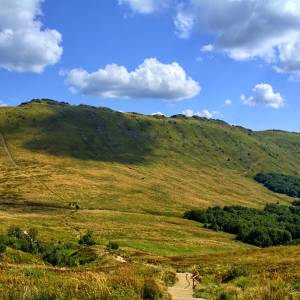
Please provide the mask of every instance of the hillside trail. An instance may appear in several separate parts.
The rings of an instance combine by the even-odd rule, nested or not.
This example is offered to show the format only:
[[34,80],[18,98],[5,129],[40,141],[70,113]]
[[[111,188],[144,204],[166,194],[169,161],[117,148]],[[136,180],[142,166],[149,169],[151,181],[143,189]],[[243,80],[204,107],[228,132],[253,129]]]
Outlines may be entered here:
[[200,298],[193,298],[193,293],[192,282],[190,273],[176,273],[178,280],[174,286],[168,288],[168,293],[172,296],[172,300],[204,300],[206,299]]
[[[17,169],[23,172],[22,168],[18,165],[8,147],[8,145],[4,136],[2,132],[0,132],[0,147],[2,147],[7,155],[8,158],[12,166]],[[59,194],[51,189],[47,184],[35,176],[30,177],[41,185],[43,186],[43,188],[59,199],[65,203],[67,203],[67,200],[60,194]],[[77,211],[70,211],[72,212],[66,214],[64,217],[65,225],[67,225],[75,234],[77,238],[80,238],[80,231],[76,226],[72,226],[69,221],[69,219],[73,219],[72,218],[76,212]]]
[[9,149],[8,148],[6,141],[2,133],[0,133],[0,143],[5,152],[6,152],[7,156],[9,159],[12,165],[12,166],[17,168],[17,165]]

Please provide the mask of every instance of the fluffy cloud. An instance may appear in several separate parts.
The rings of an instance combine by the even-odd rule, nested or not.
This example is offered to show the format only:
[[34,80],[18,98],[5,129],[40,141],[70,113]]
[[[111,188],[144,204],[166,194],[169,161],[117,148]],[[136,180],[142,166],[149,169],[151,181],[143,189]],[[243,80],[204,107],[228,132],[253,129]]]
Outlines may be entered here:
[[62,54],[63,50],[60,45],[61,41],[61,35],[58,31],[45,28],[38,18],[41,14],[41,4],[42,0],[0,0],[0,67],[13,71],[42,73],[46,66],[57,63]]
[[277,109],[283,106],[285,101],[281,94],[279,93],[274,92],[273,88],[270,84],[260,83],[262,84],[257,84],[253,89],[253,95],[249,97],[244,96],[246,95],[241,95],[241,100],[242,100],[244,104],[248,105],[253,106],[260,104],[261,104]]
[[201,112],[194,112],[193,110],[189,109],[185,110],[181,113],[188,117],[196,116],[206,118],[211,119],[219,115],[220,115],[220,113],[216,111],[210,112],[208,110],[204,110]]
[[228,106],[232,105],[232,101],[230,99],[226,99],[224,103],[224,105]]
[[211,35],[216,42],[212,45],[205,45],[201,50],[208,51],[220,51],[225,53],[230,57],[236,60],[246,60],[256,58],[260,58],[269,63],[275,65],[278,71],[294,73],[300,72],[300,1],[294,0],[266,0],[262,1],[252,0],[226,0],[218,1],[196,0],[189,0],[187,4],[179,6],[175,23],[176,29],[179,36],[185,38],[194,32],[207,33]]
[[127,5],[135,12],[143,14],[147,14],[155,12],[165,8],[168,7],[170,0],[120,0],[118,1],[120,5]]
[[65,72],[66,79],[66,83],[71,86],[72,91],[87,95],[96,96],[106,98],[138,98],[143,99],[148,98],[152,99],[181,100],[191,98],[197,95],[201,89],[199,83],[188,77],[182,67],[177,63],[167,64],[163,64],[154,58],[148,58],[135,70],[130,72],[123,66],[119,66],[115,64],[108,65],[104,68],[93,73],[89,73],[82,69],[75,69]]

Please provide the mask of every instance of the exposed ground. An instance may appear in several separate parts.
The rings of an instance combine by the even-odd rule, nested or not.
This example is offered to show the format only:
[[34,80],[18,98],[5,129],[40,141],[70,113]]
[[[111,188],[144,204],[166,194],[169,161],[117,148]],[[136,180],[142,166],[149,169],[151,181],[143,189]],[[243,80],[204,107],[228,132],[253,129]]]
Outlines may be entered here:
[[169,288],[168,291],[171,295],[173,300],[193,300],[191,299],[205,300],[202,298],[195,298],[193,297],[194,291],[192,285],[191,279],[191,274],[189,273],[176,273],[178,280],[175,285]]

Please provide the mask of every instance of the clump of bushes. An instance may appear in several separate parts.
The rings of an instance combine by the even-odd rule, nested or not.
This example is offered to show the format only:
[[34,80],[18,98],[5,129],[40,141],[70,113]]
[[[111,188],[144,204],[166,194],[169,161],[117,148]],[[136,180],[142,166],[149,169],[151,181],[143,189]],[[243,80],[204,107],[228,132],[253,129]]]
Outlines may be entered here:
[[[2,245],[2,253],[5,251],[6,245],[14,249],[29,253],[35,254],[41,257],[45,261],[55,266],[75,266],[84,264],[92,261],[96,259],[96,255],[93,251],[89,251],[76,245],[58,243],[60,244],[49,243],[45,243],[38,240],[38,230],[35,228],[31,228],[26,231],[17,226],[12,226],[8,228],[6,236],[2,236],[0,240],[0,254]],[[82,241],[78,242],[84,246],[89,246],[95,244],[90,231],[87,234],[82,237]]]
[[189,211],[184,214],[185,218],[203,223],[205,227],[217,231],[222,231],[234,234],[236,234],[238,240],[260,247],[267,247],[275,245],[300,244],[300,207],[296,206],[285,206],[277,204],[267,204],[263,210],[238,206],[225,206],[224,208],[216,207],[210,208],[206,210],[195,210]]
[[5,244],[10,247],[25,252],[36,254],[40,251],[41,244],[37,241],[38,233],[37,229],[31,227],[28,231],[24,230],[17,226],[10,226],[7,231],[7,236],[2,237]]
[[255,180],[263,185],[272,191],[278,193],[285,194],[292,197],[300,198],[300,177],[273,173],[259,173],[255,176]]

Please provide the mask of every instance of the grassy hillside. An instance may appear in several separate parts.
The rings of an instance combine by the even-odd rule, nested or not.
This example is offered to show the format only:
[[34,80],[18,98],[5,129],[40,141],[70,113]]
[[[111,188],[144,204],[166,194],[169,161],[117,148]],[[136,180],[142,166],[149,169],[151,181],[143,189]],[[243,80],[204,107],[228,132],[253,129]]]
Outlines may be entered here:
[[[63,297],[66,290],[71,293],[64,297],[72,297],[93,278],[97,278],[95,286],[90,286],[88,292],[92,299],[94,293],[113,294],[116,289],[119,296],[111,299],[122,299],[122,283],[133,292],[131,299],[138,299],[149,276],[159,284],[164,284],[155,266],[145,271],[145,263],[184,269],[194,263],[200,263],[207,257],[234,257],[252,250],[259,251],[256,247],[236,241],[233,235],[206,229],[200,224],[181,218],[186,210],[237,204],[250,207],[263,207],[266,203],[279,202],[284,205],[293,201],[287,196],[273,193],[255,181],[252,177],[259,172],[271,172],[293,175],[300,175],[300,134],[275,131],[257,132],[229,125],[221,121],[198,118],[187,118],[180,115],[168,118],[116,112],[109,109],[86,106],[74,106],[47,100],[36,100],[17,107],[0,107],[0,210],[1,234],[14,224],[24,228],[37,227],[41,241],[56,243],[75,243],[87,230],[92,229],[97,243],[94,248],[98,256],[96,261],[82,269],[79,277],[76,269],[54,269],[34,256],[9,249],[0,263],[7,275],[0,277],[0,282],[21,282],[30,286],[30,293],[35,291],[34,281],[39,277],[43,285],[47,286],[48,292]],[[108,241],[116,241],[122,249],[117,253],[126,259],[128,265],[123,271],[131,274],[134,268],[138,274],[127,282],[122,282],[115,254],[109,255],[105,249]],[[106,275],[106,262],[112,265],[110,275]],[[17,300],[23,290],[15,289],[14,294]],[[64,284],[59,287],[52,279],[63,280]],[[111,285],[111,278],[115,278],[117,288]],[[40,294],[27,299],[39,299]]]
[[[63,103],[36,100],[17,107],[3,107],[0,111],[0,131],[4,138],[0,152],[0,200],[1,214],[9,219],[14,216],[14,221],[24,223],[24,211],[32,218],[46,215],[52,224],[45,226],[47,231],[53,232],[53,226],[60,231],[71,231],[70,226],[64,227],[64,223],[74,222],[73,227],[78,227],[83,230],[90,226],[94,228],[100,240],[111,237],[124,240],[130,246],[145,249],[156,243],[146,233],[144,242],[136,243],[131,238],[131,229],[118,234],[111,233],[113,227],[128,225],[139,217],[149,222],[138,227],[141,233],[137,240],[143,237],[148,225],[170,227],[175,232],[182,231],[189,232],[189,223],[176,231],[170,226],[168,217],[181,216],[186,209],[206,207],[214,205],[235,204],[257,207],[261,207],[266,203],[279,201],[285,203],[291,201],[288,197],[272,193],[253,180],[253,175],[262,171],[284,172],[288,174],[298,174],[300,170],[300,156],[297,146],[300,141],[300,135],[291,133],[275,132],[255,132],[241,128],[231,126],[223,122],[198,118],[186,118],[180,115],[170,118],[147,116],[130,113],[120,113],[104,108],[97,108],[86,106],[73,106]],[[73,214],[68,205],[72,202],[76,202],[80,207],[80,212]],[[97,229],[97,219],[88,225],[87,220],[92,217],[98,218],[101,231]],[[57,224],[57,218],[64,219],[62,223]],[[103,226],[102,219],[110,222]],[[17,210],[21,218],[15,218]],[[183,235],[182,242],[188,238]],[[160,243],[160,236],[155,237]],[[16,164],[12,164],[11,157]]]
[[[300,142],[300,135],[280,132],[254,132],[240,128],[233,127],[221,122],[202,119],[186,118],[179,116],[175,118],[161,118],[132,114],[124,114],[107,109],[78,106],[61,105],[45,101],[31,103],[17,107],[0,108],[0,130],[18,167],[14,168],[2,147],[0,159],[2,179],[1,198],[16,200],[53,202],[57,205],[76,200],[85,208],[142,211],[169,214],[178,214],[188,207],[193,207],[239,203],[251,206],[260,206],[267,202],[288,199],[268,192],[253,181],[252,176],[260,171],[271,171],[292,174],[298,174],[300,170],[300,154],[297,146]],[[47,188],[42,184],[47,182]]]

